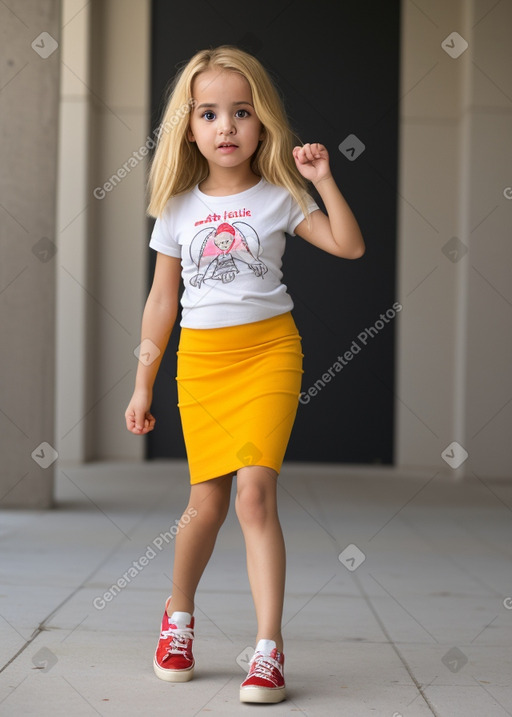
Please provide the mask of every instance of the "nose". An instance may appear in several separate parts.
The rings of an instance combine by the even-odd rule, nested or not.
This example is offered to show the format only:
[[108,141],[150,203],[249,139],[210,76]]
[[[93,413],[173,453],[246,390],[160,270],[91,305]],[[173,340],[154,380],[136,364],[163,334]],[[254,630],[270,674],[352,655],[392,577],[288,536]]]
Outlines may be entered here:
[[225,134],[223,135],[232,134],[235,130],[235,126],[232,117],[228,114],[219,117],[218,132],[220,135]]

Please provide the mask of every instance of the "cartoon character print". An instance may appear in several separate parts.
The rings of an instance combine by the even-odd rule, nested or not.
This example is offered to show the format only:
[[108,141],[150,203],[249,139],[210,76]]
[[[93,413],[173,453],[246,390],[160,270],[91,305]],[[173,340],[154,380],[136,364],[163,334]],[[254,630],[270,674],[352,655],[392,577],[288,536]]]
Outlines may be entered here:
[[218,280],[224,283],[232,282],[240,271],[239,264],[241,263],[252,270],[257,277],[263,278],[269,268],[259,258],[261,247],[259,238],[255,230],[249,225],[244,222],[234,222],[233,224],[223,223],[216,228],[208,227],[198,232],[193,239],[190,246],[190,258],[199,271],[190,280],[190,284],[194,287],[200,288],[202,283],[210,280]]

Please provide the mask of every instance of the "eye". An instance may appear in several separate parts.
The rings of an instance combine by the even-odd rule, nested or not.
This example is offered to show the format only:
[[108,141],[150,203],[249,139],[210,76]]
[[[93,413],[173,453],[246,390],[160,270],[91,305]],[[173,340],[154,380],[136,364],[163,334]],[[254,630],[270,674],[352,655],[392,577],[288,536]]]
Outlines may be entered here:
[[[236,112],[236,116],[240,117],[239,118],[243,118],[251,116],[250,115],[250,113],[245,109],[241,109]],[[240,113],[245,113],[243,114],[240,116]]]
[[214,119],[215,118],[215,114],[213,111],[209,110],[208,110],[204,112],[203,112],[201,116],[205,118],[208,121],[210,121]]

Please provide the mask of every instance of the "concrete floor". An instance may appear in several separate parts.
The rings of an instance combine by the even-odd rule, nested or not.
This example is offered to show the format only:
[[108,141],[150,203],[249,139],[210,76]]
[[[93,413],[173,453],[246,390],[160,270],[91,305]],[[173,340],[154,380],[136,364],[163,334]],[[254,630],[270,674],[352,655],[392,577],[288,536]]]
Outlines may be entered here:
[[[246,572],[243,539],[232,505],[201,583],[196,602],[196,678],[187,684],[166,684],[155,677],[151,666],[165,599],[170,592],[173,540],[161,538],[180,516],[188,494],[187,468],[181,461],[144,464],[96,464],[58,469],[56,510],[49,511],[4,511],[0,512],[2,583],[0,599],[1,634],[0,715],[179,715],[288,714],[308,716],[453,717],[512,715],[512,483],[484,482],[474,477],[458,483],[446,474],[395,477],[387,469],[371,473],[359,468],[286,464],[279,479],[280,513],[287,546],[287,589],[284,617],[287,701],[274,706],[241,705],[237,689],[244,676],[243,664],[255,640],[255,618]],[[127,573],[126,586],[115,593],[109,588]]]

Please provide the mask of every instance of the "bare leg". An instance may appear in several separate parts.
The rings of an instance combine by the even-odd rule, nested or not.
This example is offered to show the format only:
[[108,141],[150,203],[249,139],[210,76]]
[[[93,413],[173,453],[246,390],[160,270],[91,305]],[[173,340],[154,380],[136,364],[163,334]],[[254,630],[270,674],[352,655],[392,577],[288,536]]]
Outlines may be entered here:
[[272,469],[259,466],[247,466],[237,471],[237,493],[235,507],[245,540],[246,546],[248,575],[256,611],[258,630],[256,642],[260,639],[273,639],[279,651],[284,650],[281,629],[284,595],[286,563],[285,544],[278,516],[276,491],[277,481],[277,473]]
[[226,517],[229,507],[232,478],[232,473],[200,483],[191,486],[190,498],[185,513],[193,507],[197,512],[184,527],[180,529],[175,538],[172,597],[167,607],[169,617],[175,611],[184,611],[193,614],[195,593],[200,579],[211,556],[219,530]]

